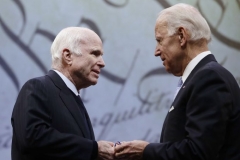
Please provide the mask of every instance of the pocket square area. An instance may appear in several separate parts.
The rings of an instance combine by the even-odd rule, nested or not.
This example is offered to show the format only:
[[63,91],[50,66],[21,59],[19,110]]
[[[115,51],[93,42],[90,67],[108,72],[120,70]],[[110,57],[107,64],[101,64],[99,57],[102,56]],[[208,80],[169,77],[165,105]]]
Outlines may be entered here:
[[170,113],[173,109],[174,111],[174,106],[172,106],[169,111]]

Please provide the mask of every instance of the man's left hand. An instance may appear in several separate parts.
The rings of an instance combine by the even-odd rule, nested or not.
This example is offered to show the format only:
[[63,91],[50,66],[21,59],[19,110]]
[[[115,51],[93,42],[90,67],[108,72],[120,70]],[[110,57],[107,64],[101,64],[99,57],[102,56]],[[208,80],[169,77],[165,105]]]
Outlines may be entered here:
[[143,151],[145,148],[149,143],[145,141],[138,140],[134,140],[134,141],[125,142],[121,142],[121,144],[120,145],[116,145],[115,150],[115,159],[120,160],[126,159],[133,160],[141,160],[143,155]]

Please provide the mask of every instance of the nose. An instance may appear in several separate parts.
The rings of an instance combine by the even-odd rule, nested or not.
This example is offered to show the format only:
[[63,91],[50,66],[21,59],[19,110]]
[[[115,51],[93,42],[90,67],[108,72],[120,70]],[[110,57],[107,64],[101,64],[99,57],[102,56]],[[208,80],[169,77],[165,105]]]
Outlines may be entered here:
[[155,54],[154,54],[156,57],[161,55],[160,46],[159,48],[157,44],[155,51]]
[[105,63],[102,56],[99,57],[98,66],[100,66],[100,68],[101,68],[105,67]]

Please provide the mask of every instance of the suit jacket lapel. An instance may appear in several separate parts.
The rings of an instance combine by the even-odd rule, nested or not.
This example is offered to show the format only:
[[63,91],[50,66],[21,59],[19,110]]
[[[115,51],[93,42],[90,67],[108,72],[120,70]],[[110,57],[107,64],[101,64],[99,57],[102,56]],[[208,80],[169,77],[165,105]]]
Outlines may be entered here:
[[208,55],[201,60],[192,71],[186,80],[184,84],[188,84],[187,83],[194,75],[199,69],[208,63],[212,61],[216,61],[217,62],[214,56],[215,55],[210,54]]
[[82,114],[84,114],[85,113],[81,113],[78,105],[73,96],[71,92],[64,82],[59,76],[57,73],[51,70],[50,70],[47,75],[48,76],[52,79],[53,83],[60,89],[60,93],[59,95],[65,105],[68,109],[71,114],[74,118],[76,122],[81,130],[82,134],[87,138],[90,138],[90,135],[87,134],[86,129],[88,129],[83,126],[86,126],[82,123],[84,123],[84,118]]
[[91,135],[91,139],[95,140],[95,137],[91,123],[88,113],[83,103],[81,98],[80,97],[81,104],[86,114],[85,114],[89,129]]

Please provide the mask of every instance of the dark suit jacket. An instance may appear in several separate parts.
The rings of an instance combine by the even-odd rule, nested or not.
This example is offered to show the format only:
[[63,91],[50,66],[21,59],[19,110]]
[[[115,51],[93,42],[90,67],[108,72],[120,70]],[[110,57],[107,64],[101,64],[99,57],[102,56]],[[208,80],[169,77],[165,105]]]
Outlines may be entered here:
[[240,160],[240,91],[235,79],[227,70],[217,63],[213,55],[208,55],[197,64],[186,80],[172,104],[174,108],[171,112],[168,112],[163,126],[160,143],[150,143],[145,149],[143,154],[144,159],[151,160]]
[[94,159],[97,155],[97,143],[95,140],[93,130],[88,115],[86,115],[85,121],[82,113],[80,110],[79,105],[73,96],[75,96],[69,88],[65,84],[58,74],[53,71],[49,71],[48,75],[41,77],[32,79],[25,83],[19,94],[14,107],[11,120],[13,129],[12,148],[12,160],[60,160],[64,159],[69,160],[87,160]]

